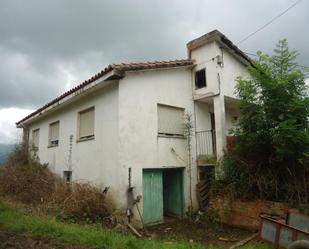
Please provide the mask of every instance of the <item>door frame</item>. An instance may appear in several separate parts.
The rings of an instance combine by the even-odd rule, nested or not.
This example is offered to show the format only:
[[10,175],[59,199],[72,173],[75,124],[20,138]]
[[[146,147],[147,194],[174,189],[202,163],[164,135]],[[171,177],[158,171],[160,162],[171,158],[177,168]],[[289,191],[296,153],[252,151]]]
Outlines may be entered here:
[[142,171],[142,187],[143,195],[144,195],[144,176],[144,172],[149,171],[159,171],[161,172],[162,182],[162,204],[163,202],[162,209],[162,214],[163,212],[162,220],[157,222],[151,223],[145,223],[144,214],[145,214],[144,210],[145,205],[144,204],[144,200],[145,200],[144,196],[143,197],[143,221],[144,225],[150,226],[151,225],[159,224],[164,222],[164,207],[163,190],[164,192],[163,185],[163,172],[166,170],[178,170],[180,171],[181,179],[180,193],[181,199],[181,214],[178,216],[174,216],[178,218],[183,218],[185,213],[185,188],[184,190],[185,182],[185,167],[169,167],[161,168],[163,167],[159,168],[143,168]]

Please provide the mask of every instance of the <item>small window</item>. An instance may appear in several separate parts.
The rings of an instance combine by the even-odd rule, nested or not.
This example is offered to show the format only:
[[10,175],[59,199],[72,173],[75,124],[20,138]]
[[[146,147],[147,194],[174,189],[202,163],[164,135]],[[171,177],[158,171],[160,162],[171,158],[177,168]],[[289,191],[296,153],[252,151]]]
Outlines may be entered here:
[[93,106],[92,108],[79,112],[79,132],[78,136],[80,140],[94,138],[94,110],[95,110]]
[[36,129],[32,131],[32,144],[33,150],[38,150],[39,146],[39,134],[40,130],[38,129]]
[[53,147],[58,146],[59,142],[59,121],[52,123],[49,125],[49,147]]
[[182,108],[175,107],[158,104],[158,133],[159,135],[172,136],[183,136],[184,134],[184,109]]
[[71,182],[72,180],[72,171],[68,171],[70,170],[66,171],[63,171],[63,177],[66,182]]
[[195,85],[197,89],[201,88],[206,87],[206,70],[205,68],[200,70],[199,70],[195,72]]

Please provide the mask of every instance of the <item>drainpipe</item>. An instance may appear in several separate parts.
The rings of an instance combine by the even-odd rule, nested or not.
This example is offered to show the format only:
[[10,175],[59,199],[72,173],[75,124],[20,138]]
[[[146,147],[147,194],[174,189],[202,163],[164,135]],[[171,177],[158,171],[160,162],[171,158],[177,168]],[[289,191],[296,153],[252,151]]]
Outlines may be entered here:
[[133,208],[134,202],[133,191],[134,187],[131,186],[131,166],[128,170],[128,181],[127,198],[127,213],[128,223],[132,222],[131,221],[131,218],[133,214],[132,210]]

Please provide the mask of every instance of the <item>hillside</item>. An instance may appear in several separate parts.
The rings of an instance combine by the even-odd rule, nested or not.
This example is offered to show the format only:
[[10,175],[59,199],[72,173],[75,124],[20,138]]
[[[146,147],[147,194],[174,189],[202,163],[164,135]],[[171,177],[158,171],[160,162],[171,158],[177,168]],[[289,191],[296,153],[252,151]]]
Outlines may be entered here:
[[5,160],[9,153],[13,150],[15,145],[13,144],[0,144],[0,164],[2,164]]

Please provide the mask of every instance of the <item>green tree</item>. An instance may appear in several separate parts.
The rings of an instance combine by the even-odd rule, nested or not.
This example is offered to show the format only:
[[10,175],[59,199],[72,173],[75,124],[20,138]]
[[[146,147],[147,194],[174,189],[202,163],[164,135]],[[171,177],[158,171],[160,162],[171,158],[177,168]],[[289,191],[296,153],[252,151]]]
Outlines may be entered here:
[[281,200],[295,200],[299,202],[309,201],[308,197],[309,147],[309,104],[308,89],[305,82],[307,76],[305,68],[300,66],[296,62],[297,52],[289,50],[287,40],[280,40],[274,50],[274,55],[270,56],[258,51],[258,58],[249,69],[251,79],[239,79],[236,91],[240,98],[240,104],[241,118],[238,126],[233,132],[238,138],[238,146],[230,164],[234,166],[228,170],[228,175],[235,184],[236,188],[242,189],[248,194],[259,193],[259,197]]

